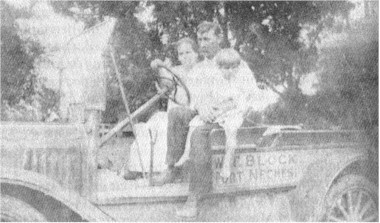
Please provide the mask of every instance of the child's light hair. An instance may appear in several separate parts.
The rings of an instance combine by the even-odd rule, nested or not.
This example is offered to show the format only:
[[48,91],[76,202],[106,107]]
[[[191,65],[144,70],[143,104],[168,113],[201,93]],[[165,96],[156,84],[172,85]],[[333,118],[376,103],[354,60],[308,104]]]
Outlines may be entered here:
[[192,48],[193,51],[197,53],[198,53],[199,49],[198,51],[198,46],[196,42],[192,39],[188,37],[185,37],[174,43],[175,47],[176,45],[177,51],[180,45],[181,46],[183,44],[189,44]]
[[219,67],[227,67],[239,66],[241,62],[241,58],[238,52],[232,48],[226,48],[228,49],[223,49],[219,51],[219,52],[215,57],[216,62]]

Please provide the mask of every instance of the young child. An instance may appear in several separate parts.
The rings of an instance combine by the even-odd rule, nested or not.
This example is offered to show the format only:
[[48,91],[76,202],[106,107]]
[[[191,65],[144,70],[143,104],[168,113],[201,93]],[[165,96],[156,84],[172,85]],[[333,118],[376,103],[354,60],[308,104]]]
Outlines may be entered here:
[[[221,177],[229,177],[231,172],[231,167],[236,147],[237,147],[237,131],[242,124],[251,107],[250,101],[253,94],[253,90],[255,87],[255,83],[254,78],[251,72],[247,72],[248,66],[242,60],[238,52],[231,48],[222,50],[215,56],[216,63],[221,73],[220,84],[215,85],[219,88],[212,92],[212,98],[216,103],[213,108],[217,113],[216,118],[214,121],[224,128],[226,137],[226,152],[224,158],[223,166],[221,172]],[[220,89],[227,89],[221,91]]]
[[[255,80],[247,64],[243,62],[238,52],[231,48],[221,50],[215,57],[215,61],[217,66],[217,70],[215,73],[221,78],[217,78],[215,83],[210,84],[211,91],[203,99],[208,103],[212,103],[216,116],[213,123],[217,123],[224,128],[226,135],[226,150],[223,167],[221,173],[221,177],[229,177],[231,172],[231,165],[233,161],[234,152],[237,146],[237,130],[242,124],[246,115],[249,111],[252,104],[250,101],[254,91],[256,84]],[[192,132],[192,127],[198,126],[205,123],[197,116],[190,122],[190,132]],[[186,150],[184,157],[188,156],[188,152]],[[185,162],[181,159],[179,163]]]

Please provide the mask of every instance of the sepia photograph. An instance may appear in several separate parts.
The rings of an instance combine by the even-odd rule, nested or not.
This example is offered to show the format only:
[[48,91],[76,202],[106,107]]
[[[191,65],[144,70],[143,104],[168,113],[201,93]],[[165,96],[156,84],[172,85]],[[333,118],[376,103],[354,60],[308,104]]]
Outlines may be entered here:
[[258,1],[166,1],[144,0],[136,1],[76,0],[1,0],[1,35],[0,190],[0,220],[8,222],[96,222],[331,222],[379,222],[379,170],[378,139],[379,89],[378,76],[379,4],[378,0]]

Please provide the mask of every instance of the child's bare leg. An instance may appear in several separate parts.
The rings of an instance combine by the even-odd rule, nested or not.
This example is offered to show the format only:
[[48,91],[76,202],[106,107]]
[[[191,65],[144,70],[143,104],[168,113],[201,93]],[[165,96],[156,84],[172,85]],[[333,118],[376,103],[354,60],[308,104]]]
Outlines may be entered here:
[[231,172],[231,168],[233,161],[234,156],[236,147],[237,147],[237,138],[236,140],[237,134],[237,129],[234,129],[230,130],[226,129],[226,150],[224,158],[223,166],[221,172],[221,176],[226,178],[230,176]]

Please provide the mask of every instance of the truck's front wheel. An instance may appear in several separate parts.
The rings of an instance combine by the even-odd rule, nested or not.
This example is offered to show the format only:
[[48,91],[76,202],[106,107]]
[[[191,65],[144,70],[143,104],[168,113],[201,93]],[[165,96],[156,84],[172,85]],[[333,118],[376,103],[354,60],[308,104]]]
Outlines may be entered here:
[[347,175],[338,180],[330,189],[327,195],[325,205],[326,210],[324,220],[327,221],[334,221],[345,222],[350,221],[361,222],[378,221],[378,194],[376,186],[363,176],[350,174],[352,175]]
[[11,196],[5,195],[1,195],[1,199],[0,197],[1,203],[1,211],[0,213],[1,221],[10,222],[26,222],[24,221],[31,222],[40,221],[45,222],[47,221],[45,217],[38,211],[34,208],[28,204],[22,201]]

